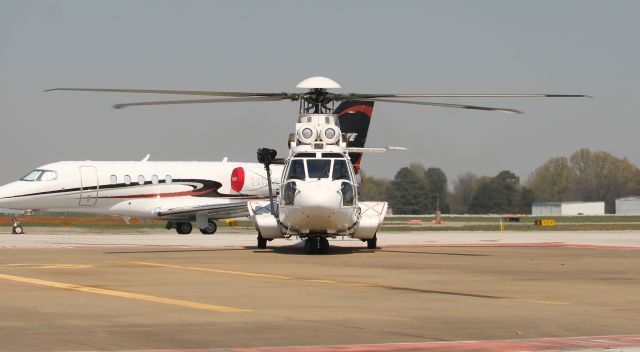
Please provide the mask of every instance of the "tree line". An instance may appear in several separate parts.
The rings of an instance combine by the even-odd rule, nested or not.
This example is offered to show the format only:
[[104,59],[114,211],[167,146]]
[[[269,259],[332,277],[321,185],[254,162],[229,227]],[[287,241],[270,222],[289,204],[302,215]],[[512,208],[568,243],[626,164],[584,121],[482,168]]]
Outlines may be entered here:
[[626,158],[619,158],[605,151],[592,151],[585,148],[577,151],[569,157],[553,157],[539,167],[522,184],[519,177],[509,170],[504,170],[493,176],[478,176],[470,172],[458,176],[452,182],[452,190],[449,189],[447,176],[440,168],[434,167],[425,168],[422,164],[414,163],[399,170],[392,180],[365,176],[363,172],[360,193],[361,200],[376,201],[388,201],[395,214],[432,214],[439,208],[443,213],[474,214],[530,213],[533,202],[598,201],[604,201],[606,213],[615,213],[615,199],[626,196],[640,195],[640,170]]

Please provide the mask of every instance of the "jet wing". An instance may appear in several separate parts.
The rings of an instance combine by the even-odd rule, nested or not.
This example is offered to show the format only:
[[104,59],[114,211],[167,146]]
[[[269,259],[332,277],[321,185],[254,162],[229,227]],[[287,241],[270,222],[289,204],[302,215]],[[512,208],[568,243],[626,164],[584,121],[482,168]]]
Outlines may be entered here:
[[248,216],[247,201],[236,201],[238,202],[221,203],[213,204],[177,206],[173,207],[170,206],[158,208],[155,212],[158,218],[169,220],[194,220],[197,214],[206,214],[209,219],[223,219]]

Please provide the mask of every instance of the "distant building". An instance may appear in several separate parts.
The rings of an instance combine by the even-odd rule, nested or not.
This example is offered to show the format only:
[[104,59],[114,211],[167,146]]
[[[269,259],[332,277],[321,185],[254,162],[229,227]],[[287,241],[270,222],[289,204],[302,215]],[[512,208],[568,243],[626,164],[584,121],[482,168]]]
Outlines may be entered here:
[[640,215],[640,197],[627,197],[623,198],[616,199],[615,203],[616,215]]
[[533,203],[532,208],[532,216],[546,216],[551,215],[555,216],[564,215],[605,215],[605,204],[603,200],[602,202],[555,202]]

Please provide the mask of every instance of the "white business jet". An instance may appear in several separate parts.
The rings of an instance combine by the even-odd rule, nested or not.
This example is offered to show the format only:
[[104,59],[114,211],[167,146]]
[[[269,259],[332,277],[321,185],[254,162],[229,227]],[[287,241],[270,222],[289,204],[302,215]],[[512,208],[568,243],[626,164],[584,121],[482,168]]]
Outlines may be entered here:
[[[247,200],[268,197],[267,178],[263,165],[255,163],[222,162],[161,162],[147,161],[148,157],[140,161],[65,161],[44,165],[30,172],[19,180],[0,187],[0,208],[10,208],[27,214],[35,210],[55,213],[64,212],[126,216],[167,220],[167,229],[175,228],[179,234],[189,234],[192,230],[192,221],[205,234],[213,234],[218,229],[215,220],[247,216]],[[12,233],[23,234],[23,228],[15,216]],[[274,174],[281,175],[281,167]]]

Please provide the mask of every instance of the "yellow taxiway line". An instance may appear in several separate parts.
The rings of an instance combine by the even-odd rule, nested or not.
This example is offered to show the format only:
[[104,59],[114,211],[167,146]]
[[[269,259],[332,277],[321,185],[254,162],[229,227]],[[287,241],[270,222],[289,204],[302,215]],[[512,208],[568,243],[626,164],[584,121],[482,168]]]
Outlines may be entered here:
[[365,283],[345,282],[329,280],[313,279],[304,278],[289,276],[278,275],[259,273],[237,271],[220,269],[175,265],[151,262],[129,261],[127,263],[145,266],[150,266],[189,270],[210,272],[234,275],[256,277],[283,280],[294,280],[318,283],[333,284],[355,286],[376,287],[376,285],[367,284]]
[[[385,285],[332,280],[320,279],[315,279],[299,277],[278,275],[238,271],[210,268],[197,267],[138,261],[127,261],[127,263],[144,266],[163,267],[168,268],[189,270],[209,272],[226,274],[244,276],[283,280],[292,280],[316,283],[334,285],[353,286],[370,288],[389,289],[389,288],[398,289],[398,288]],[[535,304],[556,305],[565,305],[570,303],[547,300],[542,300],[518,297],[495,296],[487,295],[469,294],[452,292],[428,290],[423,290],[407,288],[408,291],[442,294],[450,294],[459,296],[463,296],[481,298],[497,299]]]
[[172,305],[218,312],[230,313],[239,312],[251,312],[252,310],[194,302],[190,301],[174,299],[150,295],[107,289],[51,281],[25,277],[3,274],[0,273],[0,279],[11,281],[43,286],[72,290],[84,292],[131,299],[164,304]]

